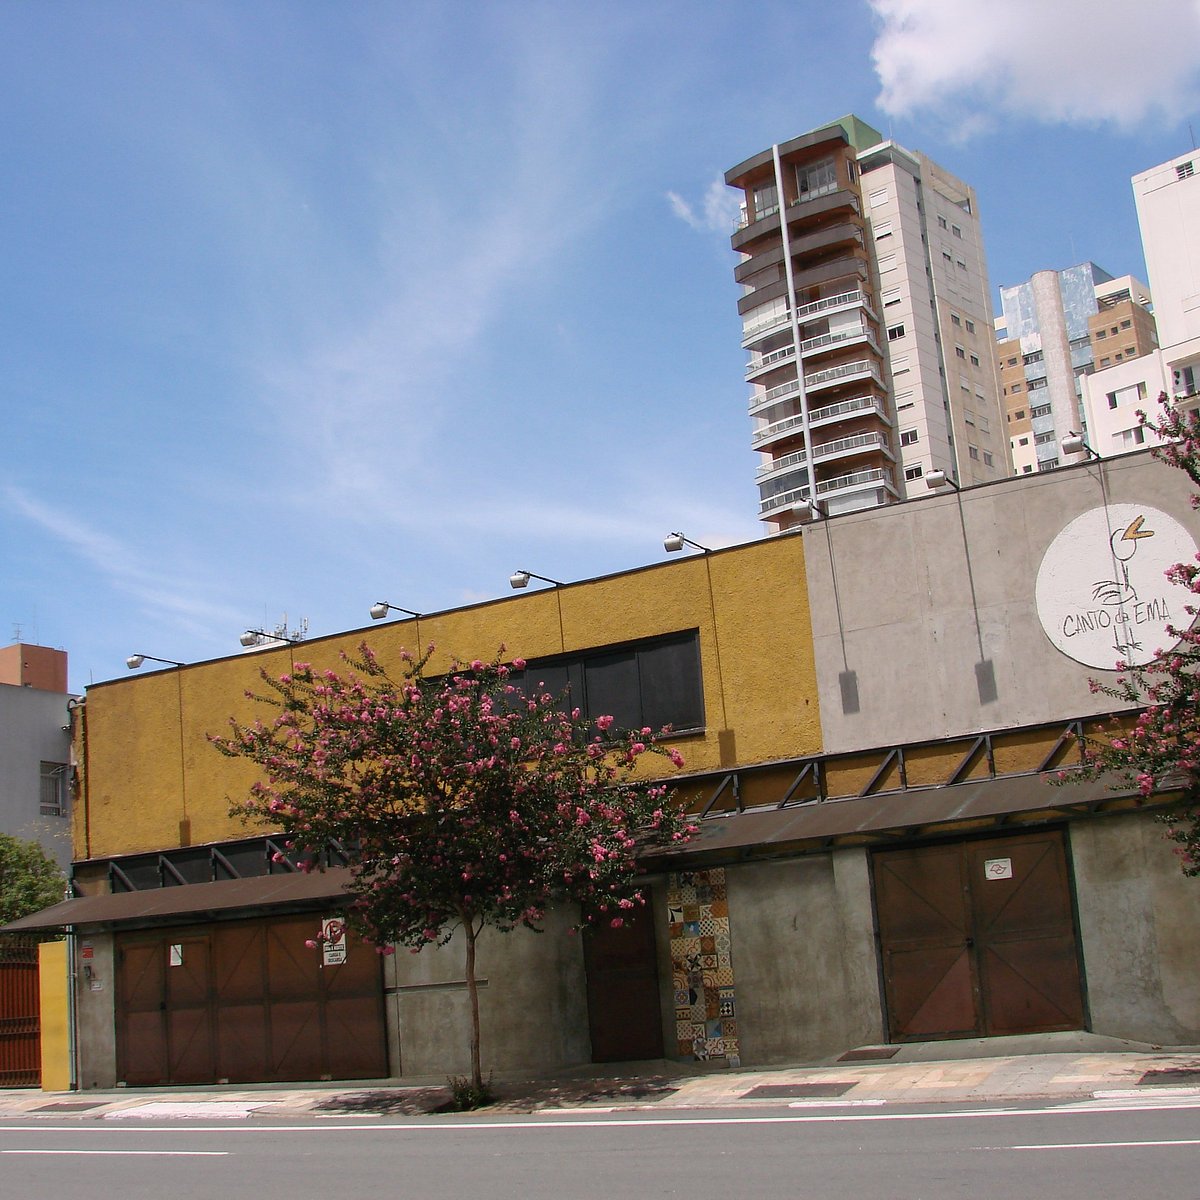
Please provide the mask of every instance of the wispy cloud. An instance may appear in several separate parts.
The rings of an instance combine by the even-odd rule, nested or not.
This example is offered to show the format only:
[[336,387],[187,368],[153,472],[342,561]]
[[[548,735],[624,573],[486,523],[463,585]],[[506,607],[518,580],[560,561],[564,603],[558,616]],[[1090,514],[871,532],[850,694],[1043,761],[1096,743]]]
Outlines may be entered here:
[[940,120],[962,139],[1008,116],[1053,123],[1102,124],[1130,128],[1153,116],[1179,117],[1197,105],[1200,66],[1195,49],[1200,40],[1200,5],[1194,0],[1145,0],[1133,7],[1123,0],[970,0],[869,0],[880,26],[871,54],[882,88],[877,101],[888,114]]
[[710,184],[701,199],[694,205],[683,198],[679,193],[670,190],[666,194],[666,198],[674,213],[696,231],[729,234],[740,211],[739,194],[727,186],[719,175]]
[[199,581],[147,570],[136,563],[136,550],[115,537],[33,497],[18,487],[6,485],[2,493],[6,507],[56,540],[116,589],[137,602],[145,614],[172,619],[178,628],[189,633],[207,635],[215,624],[236,624],[240,618],[236,608],[205,598]]

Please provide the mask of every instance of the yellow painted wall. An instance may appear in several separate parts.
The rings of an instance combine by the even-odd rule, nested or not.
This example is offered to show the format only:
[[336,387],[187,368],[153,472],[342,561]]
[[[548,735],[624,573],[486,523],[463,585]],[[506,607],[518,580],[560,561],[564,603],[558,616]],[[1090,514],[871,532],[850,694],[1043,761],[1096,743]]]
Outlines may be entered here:
[[41,1088],[45,1091],[69,1091],[71,1086],[69,1011],[69,973],[66,941],[41,943],[39,950]]
[[679,559],[624,574],[522,594],[450,612],[382,624],[308,642],[95,685],[88,690],[85,731],[77,734],[84,792],[75,808],[75,859],[96,858],[241,837],[253,833],[228,815],[230,801],[240,801],[258,774],[252,764],[223,757],[208,744],[205,734],[226,732],[230,716],[251,720],[257,710],[243,692],[260,685],[258,668],[280,675],[296,660],[340,669],[340,655],[366,640],[385,664],[395,663],[399,649],[435,645],[430,673],[446,670],[453,659],[491,658],[503,644],[508,656],[536,659],[698,627],[707,725],[705,733],[676,740],[689,772],[821,752],[820,728],[802,538],[791,536]]

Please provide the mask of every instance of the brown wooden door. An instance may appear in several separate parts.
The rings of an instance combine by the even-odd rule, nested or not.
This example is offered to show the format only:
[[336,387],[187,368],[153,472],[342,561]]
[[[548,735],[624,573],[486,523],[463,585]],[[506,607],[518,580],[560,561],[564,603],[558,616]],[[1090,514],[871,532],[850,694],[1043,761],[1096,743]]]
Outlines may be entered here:
[[344,965],[323,968],[321,953],[303,945],[320,928],[318,915],[232,923],[164,933],[118,935],[117,1055],[119,1079],[131,1084],[176,1084],[214,1082],[266,1082],[384,1077],[388,1068],[380,956],[360,943],[350,946]]
[[980,839],[911,849],[880,851],[872,855],[875,896],[890,1038],[895,1041],[1078,1029],[1085,1021],[1069,879],[1062,833],[1052,830],[996,839]]
[[266,927],[260,922],[238,922],[223,929],[214,942],[213,964],[217,1019],[219,1023],[217,1077],[232,1082],[259,1082],[267,1080],[267,972],[265,951]]
[[588,930],[584,937],[585,968],[588,988],[588,1006],[593,1062],[632,1061],[664,1057],[662,1024],[653,916],[648,907],[631,910],[621,927],[615,929],[606,923]]
[[190,936],[167,940],[166,997],[167,1077],[173,1085],[212,1082],[215,1078],[215,1034],[210,975],[210,944],[207,936]]
[[118,979],[117,984],[117,1071],[119,1080],[132,1085],[155,1085],[169,1083],[166,1025],[165,959],[162,938],[139,942],[120,937],[117,946]]

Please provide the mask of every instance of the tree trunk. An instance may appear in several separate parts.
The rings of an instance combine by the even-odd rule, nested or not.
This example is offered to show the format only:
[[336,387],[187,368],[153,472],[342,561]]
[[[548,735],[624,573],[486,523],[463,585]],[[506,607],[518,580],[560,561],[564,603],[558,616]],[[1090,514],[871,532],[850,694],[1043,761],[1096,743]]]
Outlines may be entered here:
[[470,1046],[472,1082],[476,1089],[482,1089],[482,1080],[480,1050],[480,1028],[478,994],[476,980],[476,945],[477,931],[471,916],[464,913],[462,922],[466,938],[466,966],[465,973],[471,1018]]

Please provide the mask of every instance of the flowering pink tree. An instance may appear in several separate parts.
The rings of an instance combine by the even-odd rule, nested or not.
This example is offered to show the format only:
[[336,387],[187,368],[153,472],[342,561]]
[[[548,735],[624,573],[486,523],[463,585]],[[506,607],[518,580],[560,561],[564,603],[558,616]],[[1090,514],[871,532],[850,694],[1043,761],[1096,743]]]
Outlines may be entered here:
[[365,644],[342,673],[299,664],[277,681],[263,674],[273,694],[252,697],[278,708],[273,721],[233,725],[231,736],[212,739],[222,752],[257,762],[265,775],[238,810],[248,820],[281,830],[302,866],[313,863],[331,839],[354,848],[351,924],[384,954],[397,944],[416,952],[431,944],[443,945],[460,929],[465,939],[472,1084],[482,1090],[475,960],[477,938],[486,925],[507,933],[520,924],[535,931],[552,901],[578,901],[584,920],[622,924],[626,912],[645,902],[638,885],[638,852],[648,844],[683,840],[692,830],[670,801],[666,784],[638,776],[638,759],[652,751],[683,765],[677,750],[661,748],[650,729],[617,733],[609,716],[589,720],[547,692],[513,684],[525,662],[471,662],[438,679],[424,676],[425,662],[405,654],[403,678],[392,679]]
[[[1190,621],[1184,627],[1168,627],[1168,635],[1179,642],[1173,650],[1159,652],[1151,663],[1140,667],[1121,664],[1119,676],[1111,685],[1092,681],[1092,691],[1109,696],[1124,706],[1142,709],[1132,721],[1123,722],[1108,740],[1088,739],[1083,746],[1084,772],[1069,772],[1067,778],[1113,773],[1135,783],[1143,797],[1161,790],[1181,790],[1182,807],[1164,817],[1185,875],[1200,875],[1200,628],[1194,623],[1200,609],[1195,601],[1183,605]],[[1164,442],[1152,451],[1157,459],[1186,473],[1193,484],[1200,488],[1200,415],[1181,412],[1162,394],[1159,414],[1154,421],[1139,412],[1141,424],[1153,430]],[[1169,580],[1200,596],[1200,555],[1195,562],[1173,564],[1166,573]],[[1192,508],[1200,508],[1200,494],[1191,494]]]

